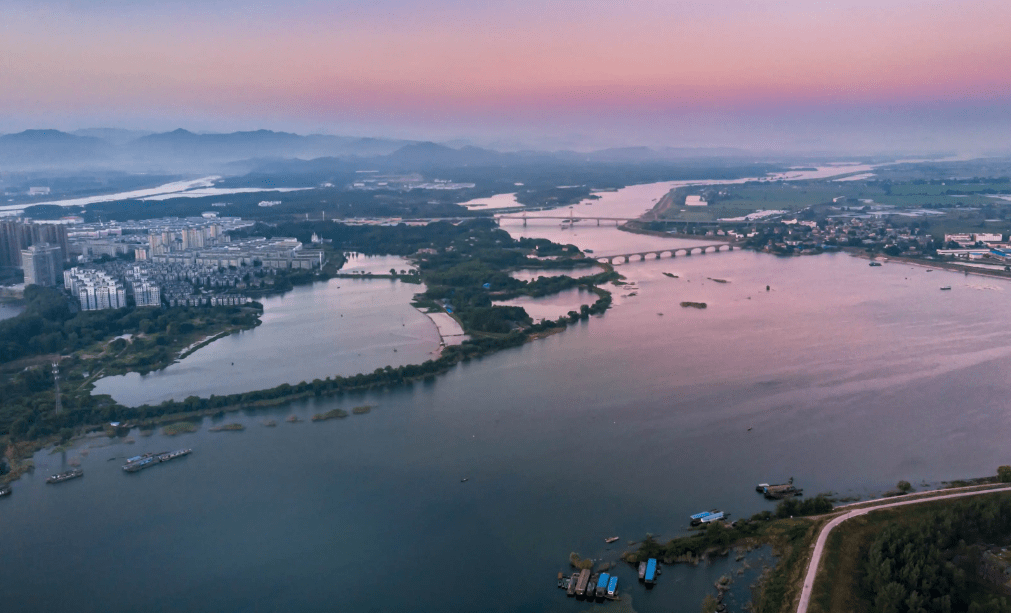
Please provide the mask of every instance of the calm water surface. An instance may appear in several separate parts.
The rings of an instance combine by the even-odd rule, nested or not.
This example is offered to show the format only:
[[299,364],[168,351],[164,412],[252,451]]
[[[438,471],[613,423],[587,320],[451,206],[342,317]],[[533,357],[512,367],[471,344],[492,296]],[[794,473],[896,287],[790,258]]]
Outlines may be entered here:
[[[569,552],[604,560],[615,560],[623,548],[602,543],[610,535],[634,540],[649,532],[670,538],[683,530],[691,513],[719,506],[739,518],[773,506],[753,492],[755,483],[794,480],[808,491],[870,496],[906,479],[916,484],[986,474],[1010,460],[1006,442],[1011,434],[1011,330],[1007,326],[1009,284],[890,263],[877,269],[844,254],[784,259],[747,251],[625,264],[618,268],[637,289],[605,314],[545,339],[464,364],[429,384],[297,403],[287,407],[223,417],[247,425],[243,433],[199,432],[170,439],[161,436],[85,440],[64,454],[37,453],[36,471],[15,484],[14,495],[1,502],[5,610],[28,611],[72,607],[81,611],[586,611],[555,587],[555,574],[566,568]],[[636,612],[696,611],[718,575],[737,567],[726,559],[709,568],[669,568],[649,594],[633,580],[632,569],[620,565],[617,575]],[[119,470],[123,456],[185,446],[194,448],[192,456],[131,476]],[[307,371],[316,367],[317,355],[289,349],[321,333],[279,325],[289,331],[271,354],[276,363],[297,362]],[[624,245],[626,233],[558,229],[598,252]],[[282,421],[291,412],[306,420],[317,411],[374,403],[372,413],[322,423]],[[58,486],[44,485],[44,476],[78,460],[87,476]],[[315,295],[319,287],[298,289],[284,299]],[[680,308],[684,300],[707,302],[706,310]],[[744,595],[733,598],[731,611],[743,607]],[[214,371],[228,380],[231,366]]]
[[[436,356],[440,339],[438,330],[432,320],[409,305],[413,295],[424,290],[424,286],[385,279],[374,280],[338,278],[263,300],[264,312],[261,326],[222,338],[162,370],[144,375],[133,373],[100,379],[95,386],[94,394],[109,394],[117,401],[126,405],[156,404],[168,399],[180,400],[192,395],[206,397],[266,388],[286,383],[293,384],[334,375],[352,375],[384,367],[423,362]],[[402,258],[386,257],[374,258],[352,257],[346,267],[352,270],[388,274],[389,268],[405,269],[409,267]]]

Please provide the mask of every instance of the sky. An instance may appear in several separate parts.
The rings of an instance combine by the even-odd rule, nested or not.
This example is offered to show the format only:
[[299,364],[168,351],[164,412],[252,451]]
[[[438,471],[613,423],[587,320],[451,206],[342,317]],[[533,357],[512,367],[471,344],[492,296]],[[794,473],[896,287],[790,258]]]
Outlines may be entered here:
[[130,129],[217,131],[264,129],[441,140],[464,139],[505,148],[527,146],[583,148],[638,145],[685,147],[732,146],[761,150],[885,152],[904,151],[979,153],[1011,149],[1011,3],[1006,0],[662,0],[513,0],[493,4],[458,0],[3,0],[0,4],[0,133],[35,128],[121,127]]

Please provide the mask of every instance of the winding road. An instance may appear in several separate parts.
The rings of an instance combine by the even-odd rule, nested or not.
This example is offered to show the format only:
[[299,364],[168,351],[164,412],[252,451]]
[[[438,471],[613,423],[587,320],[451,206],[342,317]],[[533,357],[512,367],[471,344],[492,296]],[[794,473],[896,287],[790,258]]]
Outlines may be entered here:
[[852,510],[837,517],[823,527],[816,541],[806,575],[798,606],[797,613],[807,613],[812,592],[818,569],[827,540],[832,530],[839,525],[849,519],[867,514],[873,511],[907,505],[956,498],[1011,491],[1011,486],[1000,488],[968,491],[908,500],[886,503]]

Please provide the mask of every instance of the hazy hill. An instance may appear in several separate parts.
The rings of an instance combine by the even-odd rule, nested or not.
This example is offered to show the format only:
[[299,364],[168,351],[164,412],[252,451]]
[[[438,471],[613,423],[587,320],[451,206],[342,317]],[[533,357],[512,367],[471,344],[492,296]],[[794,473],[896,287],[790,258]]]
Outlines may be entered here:
[[154,132],[111,128],[91,128],[76,130],[70,133],[76,136],[92,137],[101,139],[112,145],[123,145],[144,136],[152,134]]
[[112,154],[112,146],[98,138],[74,135],[56,130],[43,129],[41,130],[28,130],[19,133],[0,136],[0,163],[7,169],[16,169],[20,170],[39,168],[44,169],[57,167],[90,164],[106,159]]

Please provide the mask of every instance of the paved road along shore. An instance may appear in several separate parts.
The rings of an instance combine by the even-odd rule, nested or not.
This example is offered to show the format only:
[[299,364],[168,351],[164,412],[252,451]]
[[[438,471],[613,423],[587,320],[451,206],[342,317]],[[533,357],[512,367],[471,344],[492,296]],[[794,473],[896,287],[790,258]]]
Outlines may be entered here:
[[1011,486],[1001,488],[954,493],[911,500],[905,500],[877,505],[853,510],[837,517],[823,527],[817,539],[808,568],[798,606],[797,613],[807,613],[808,607],[821,558],[829,535],[834,528],[845,521],[877,510],[926,502],[1001,492],[1011,491]]

